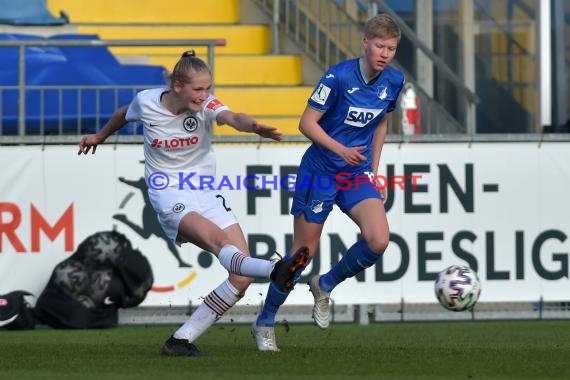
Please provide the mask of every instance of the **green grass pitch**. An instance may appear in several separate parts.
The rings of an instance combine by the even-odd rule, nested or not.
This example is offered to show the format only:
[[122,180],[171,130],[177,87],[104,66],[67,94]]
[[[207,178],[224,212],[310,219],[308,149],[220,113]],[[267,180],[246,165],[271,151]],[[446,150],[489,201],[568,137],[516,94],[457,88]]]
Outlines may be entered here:
[[276,331],[281,353],[263,353],[256,350],[247,325],[215,325],[196,342],[197,346],[209,355],[199,358],[162,357],[159,353],[162,344],[177,327],[173,326],[122,327],[100,330],[57,330],[44,328],[28,331],[0,331],[0,379],[157,379],[161,380],[192,379],[316,379],[331,380],[346,379],[570,379],[570,321],[498,321],[494,322],[432,322],[378,323],[366,326],[347,324],[334,324],[326,331],[319,330],[316,326],[296,324],[276,326]]

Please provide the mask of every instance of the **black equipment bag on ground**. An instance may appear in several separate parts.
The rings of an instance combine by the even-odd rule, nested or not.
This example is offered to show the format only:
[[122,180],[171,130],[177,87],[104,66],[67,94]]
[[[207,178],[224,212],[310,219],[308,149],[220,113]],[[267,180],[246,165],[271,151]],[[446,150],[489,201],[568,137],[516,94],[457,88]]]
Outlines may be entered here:
[[0,328],[3,328],[11,330],[20,330],[35,329],[35,321],[32,309],[29,302],[26,299],[27,296],[32,296],[32,294],[25,291],[18,290],[0,296]]
[[143,301],[153,282],[152,269],[147,259],[140,251],[133,249],[130,242],[124,235],[114,231],[96,232],[81,243],[74,254],[56,266],[46,287],[38,299],[34,311],[38,321],[56,328],[92,328],[115,327],[118,322],[118,308],[134,307]]

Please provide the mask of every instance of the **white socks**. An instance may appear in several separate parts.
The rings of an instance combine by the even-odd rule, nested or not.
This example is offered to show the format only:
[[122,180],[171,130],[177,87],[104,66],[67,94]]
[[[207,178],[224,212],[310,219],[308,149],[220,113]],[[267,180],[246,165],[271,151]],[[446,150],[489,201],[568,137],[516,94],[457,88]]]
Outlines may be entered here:
[[200,335],[216,322],[216,320],[235,304],[241,297],[237,289],[227,279],[208,295],[203,302],[191,315],[188,319],[173,335],[176,339],[185,339],[191,342],[195,341]]
[[218,254],[218,258],[223,267],[227,269],[229,272],[249,277],[259,277],[268,278],[274,266],[274,263],[268,260],[262,259],[252,258],[243,254],[238,248],[232,245],[225,245]]
[[[216,322],[216,320],[242,298],[237,289],[227,279],[209,294],[188,319],[173,335],[176,339],[185,339],[191,342],[195,341],[200,335]],[[218,258],[223,267],[232,273],[250,277],[259,277],[268,278],[275,264],[268,260],[253,258],[245,255],[236,247],[232,245],[225,245],[218,254]]]

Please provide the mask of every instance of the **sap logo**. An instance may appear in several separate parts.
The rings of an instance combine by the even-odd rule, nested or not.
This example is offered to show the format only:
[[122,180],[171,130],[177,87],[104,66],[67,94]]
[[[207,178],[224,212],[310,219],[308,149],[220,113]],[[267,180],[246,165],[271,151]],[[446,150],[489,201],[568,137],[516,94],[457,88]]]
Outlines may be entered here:
[[344,122],[349,125],[357,127],[362,127],[366,126],[369,122],[379,115],[384,109],[370,109],[354,107],[350,107],[348,111],[347,116]]

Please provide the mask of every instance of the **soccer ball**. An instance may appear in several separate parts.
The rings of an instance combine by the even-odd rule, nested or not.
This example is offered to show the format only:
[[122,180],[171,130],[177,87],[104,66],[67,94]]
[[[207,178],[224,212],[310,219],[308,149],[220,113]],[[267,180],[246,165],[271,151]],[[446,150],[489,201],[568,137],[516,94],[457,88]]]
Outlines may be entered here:
[[435,294],[440,304],[446,309],[457,312],[469,310],[473,309],[479,298],[481,291],[481,285],[477,273],[467,266],[457,265],[452,265],[440,272],[437,276],[435,283]]
[[89,283],[89,275],[84,264],[78,261],[71,259],[67,259],[57,265],[54,270],[54,276],[55,285],[69,295],[78,295],[82,293]]

